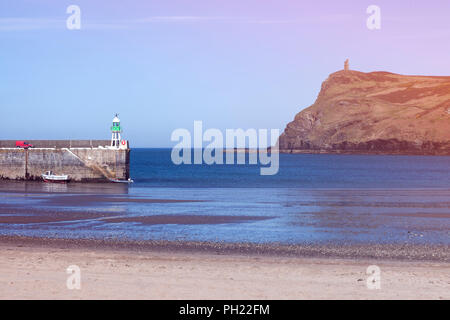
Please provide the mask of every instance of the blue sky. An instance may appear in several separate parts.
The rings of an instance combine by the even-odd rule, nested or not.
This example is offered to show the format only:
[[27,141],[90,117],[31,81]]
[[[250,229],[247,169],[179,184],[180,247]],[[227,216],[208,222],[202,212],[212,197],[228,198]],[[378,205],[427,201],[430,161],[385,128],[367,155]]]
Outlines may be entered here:
[[[365,1],[361,0],[319,1],[202,1],[142,1],[26,1],[16,0],[0,2],[0,106],[3,128],[0,139],[108,139],[110,123],[115,112],[120,113],[125,137],[138,147],[169,147],[175,145],[170,140],[170,133],[177,128],[192,128],[194,120],[202,120],[205,128],[284,128],[297,112],[313,103],[322,83],[330,73],[342,69],[344,60],[349,57],[351,69],[363,71],[383,70],[405,74],[450,75],[450,1]],[[381,7],[382,30],[369,31],[366,26],[366,8],[373,3]],[[66,7],[76,3],[81,9],[82,30],[66,30]]]

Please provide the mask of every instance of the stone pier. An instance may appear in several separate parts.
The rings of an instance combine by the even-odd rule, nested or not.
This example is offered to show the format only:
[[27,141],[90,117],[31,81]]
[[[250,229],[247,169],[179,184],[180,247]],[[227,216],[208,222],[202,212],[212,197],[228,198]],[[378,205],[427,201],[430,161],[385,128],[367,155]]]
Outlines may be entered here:
[[82,182],[106,182],[112,179],[127,180],[129,176],[130,151],[128,141],[125,148],[118,149],[109,147],[110,141],[106,140],[26,140],[35,147],[27,149],[15,148],[15,140],[4,140],[0,142],[0,179],[19,180],[41,180],[41,175],[47,171],[52,171],[56,174],[68,174],[71,181]]

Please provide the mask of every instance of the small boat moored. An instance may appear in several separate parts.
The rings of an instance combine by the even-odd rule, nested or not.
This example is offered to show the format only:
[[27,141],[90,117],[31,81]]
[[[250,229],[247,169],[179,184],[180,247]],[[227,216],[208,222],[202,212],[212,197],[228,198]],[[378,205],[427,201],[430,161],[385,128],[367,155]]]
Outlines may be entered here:
[[129,183],[134,183],[134,181],[130,178],[127,180],[111,179],[107,179],[110,181],[116,183],[126,183],[131,184]]
[[43,178],[44,182],[61,183],[65,183],[69,181],[70,180],[68,175],[57,175],[52,172],[53,171],[48,171],[44,174],[42,174],[42,180]]

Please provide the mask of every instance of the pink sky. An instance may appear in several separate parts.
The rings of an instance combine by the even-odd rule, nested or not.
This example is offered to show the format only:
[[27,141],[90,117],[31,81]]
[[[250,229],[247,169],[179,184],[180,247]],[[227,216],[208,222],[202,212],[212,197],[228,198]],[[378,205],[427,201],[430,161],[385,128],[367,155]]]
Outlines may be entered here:
[[[302,109],[313,103],[322,83],[329,74],[342,68],[345,59],[350,57],[350,68],[362,71],[382,70],[405,74],[450,75],[450,1],[375,0],[313,1],[270,1],[154,0],[104,1],[76,0],[82,11],[82,30],[70,31],[65,28],[66,8],[75,1],[19,1],[0,2],[0,62],[3,72],[0,94],[0,108],[9,110],[2,122],[6,124],[6,138],[31,135],[35,138],[78,138],[103,137],[114,112],[120,112],[129,138],[138,146],[169,146],[170,133],[176,128],[192,126],[193,120],[203,120],[206,127],[227,128],[282,128]],[[85,120],[86,130],[80,132],[78,123],[69,122],[35,132],[33,121],[24,119],[20,128],[15,124],[24,112],[33,116],[75,117],[80,114],[90,114]],[[366,28],[367,7],[373,4],[381,8],[381,30],[370,31]]]

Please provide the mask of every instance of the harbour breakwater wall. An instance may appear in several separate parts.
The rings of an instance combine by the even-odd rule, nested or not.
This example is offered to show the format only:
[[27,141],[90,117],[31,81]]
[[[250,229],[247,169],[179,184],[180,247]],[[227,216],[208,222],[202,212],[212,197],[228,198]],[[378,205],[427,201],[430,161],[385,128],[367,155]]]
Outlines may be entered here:
[[114,179],[125,180],[129,178],[130,149],[127,142],[125,148],[109,148],[110,141],[106,140],[26,140],[35,147],[27,149],[15,148],[15,140],[4,140],[0,142],[0,179],[19,180],[41,180],[41,175],[47,171],[52,171],[56,174],[66,174],[70,176],[71,181],[82,182],[104,182]]

